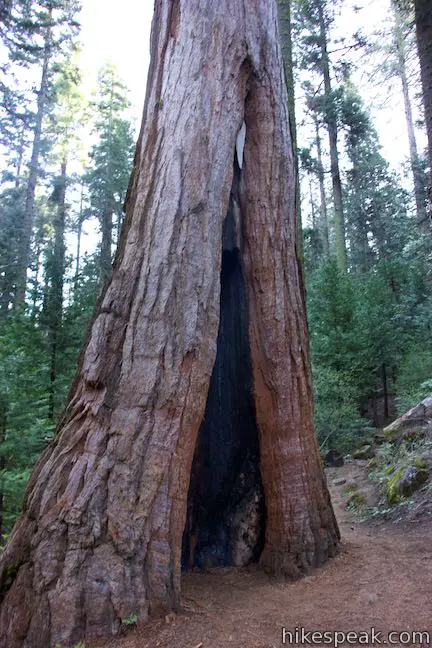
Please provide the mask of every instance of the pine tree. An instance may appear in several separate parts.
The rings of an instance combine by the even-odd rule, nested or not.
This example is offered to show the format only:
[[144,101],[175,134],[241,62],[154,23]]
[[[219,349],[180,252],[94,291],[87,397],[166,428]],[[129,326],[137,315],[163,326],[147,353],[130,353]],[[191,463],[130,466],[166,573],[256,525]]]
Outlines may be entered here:
[[426,214],[426,199],[425,180],[424,173],[418,152],[414,124],[411,102],[408,80],[407,66],[406,35],[407,30],[406,23],[407,22],[402,8],[398,2],[393,0],[392,5],[394,20],[394,40],[397,62],[396,70],[401,82],[403,95],[408,138],[410,155],[410,159],[414,185],[414,193],[417,215],[417,220],[420,227],[428,229],[427,222],[428,218]]
[[18,245],[19,251],[17,262],[14,294],[11,300],[15,306],[24,306],[27,280],[27,270],[30,264],[30,256],[35,204],[36,188],[40,171],[40,159],[43,142],[43,125],[52,96],[51,89],[52,74],[57,57],[67,49],[77,32],[76,14],[80,10],[77,0],[32,0],[28,2],[18,2],[13,5],[12,17],[2,35],[8,46],[10,61],[18,66],[31,68],[39,71],[40,80],[36,95],[36,107],[32,129],[32,144],[25,189],[25,199]]
[[132,125],[126,114],[129,104],[126,88],[118,76],[115,67],[108,62],[100,71],[98,79],[98,92],[94,107],[96,112],[95,129],[98,135],[98,141],[90,151],[91,165],[87,177],[92,213],[98,217],[101,227],[100,269],[99,270],[101,288],[112,274],[112,253],[114,240],[113,231],[115,221],[119,233],[122,222],[123,207],[133,156],[133,144]]
[[358,93],[352,84],[347,79],[341,111],[341,120],[346,128],[346,152],[351,164],[347,176],[346,193],[348,232],[350,244],[350,266],[361,273],[370,270],[378,259],[382,259],[393,253],[400,253],[407,239],[407,234],[412,225],[409,220],[405,205],[409,200],[390,172],[388,164],[381,154],[378,136],[369,116]]
[[331,7],[323,0],[299,0],[297,14],[300,34],[299,36],[303,52],[303,67],[319,71],[324,90],[321,96],[321,110],[328,133],[334,210],[334,228],[336,243],[336,255],[341,269],[345,271],[347,267],[344,214],[341,175],[339,165],[338,138],[337,103],[338,92],[333,89],[331,77],[331,64],[328,50],[329,30],[332,22]]
[[49,415],[52,420],[58,410],[63,394],[57,387],[60,360],[64,344],[62,331],[63,325],[64,279],[66,268],[66,255],[65,238],[68,206],[66,200],[67,187],[70,183],[68,175],[68,165],[75,148],[79,141],[80,128],[83,121],[83,99],[79,90],[80,73],[76,64],[69,59],[59,66],[53,85],[54,97],[54,106],[51,115],[51,128],[55,143],[53,147],[52,161],[59,170],[53,180],[53,189],[49,201],[52,226],[52,237],[46,252],[47,260],[45,267],[45,295],[42,322],[47,328],[50,362],[50,389]]

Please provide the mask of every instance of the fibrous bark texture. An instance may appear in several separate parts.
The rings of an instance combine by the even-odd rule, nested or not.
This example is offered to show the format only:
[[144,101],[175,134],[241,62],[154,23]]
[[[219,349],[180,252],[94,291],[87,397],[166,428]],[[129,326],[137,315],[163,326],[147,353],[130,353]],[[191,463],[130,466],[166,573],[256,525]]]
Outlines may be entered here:
[[296,250],[295,183],[286,94],[277,29],[276,0],[221,0],[210,2],[156,0],[152,32],[152,58],[142,127],[127,202],[126,217],[112,279],[97,309],[70,398],[56,436],[39,461],[28,486],[24,509],[1,559],[1,648],[70,646],[87,635],[117,633],[122,618],[136,613],[141,620],[160,607],[176,608],[179,604],[182,542],[194,448],[204,416],[219,332],[223,226],[230,206],[236,139],[244,120],[247,130],[238,191],[242,219],[235,254],[240,255],[248,308],[248,330],[254,406],[259,442],[260,469],[266,502],[266,536],[261,562],[275,573],[296,577],[322,563],[337,550],[338,536],[313,429],[308,345],[302,281]]

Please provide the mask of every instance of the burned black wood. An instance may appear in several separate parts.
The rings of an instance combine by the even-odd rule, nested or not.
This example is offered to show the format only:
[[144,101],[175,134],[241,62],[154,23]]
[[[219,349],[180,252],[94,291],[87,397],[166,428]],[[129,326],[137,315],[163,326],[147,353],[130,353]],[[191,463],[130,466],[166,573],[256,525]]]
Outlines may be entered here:
[[265,510],[259,463],[259,442],[255,413],[248,327],[248,307],[241,255],[241,216],[239,192],[240,169],[235,159],[229,209],[224,225],[222,249],[220,316],[216,358],[210,384],[204,418],[199,434],[193,462],[188,503],[188,516],[183,542],[183,568],[225,566],[247,563],[258,559],[263,546]]

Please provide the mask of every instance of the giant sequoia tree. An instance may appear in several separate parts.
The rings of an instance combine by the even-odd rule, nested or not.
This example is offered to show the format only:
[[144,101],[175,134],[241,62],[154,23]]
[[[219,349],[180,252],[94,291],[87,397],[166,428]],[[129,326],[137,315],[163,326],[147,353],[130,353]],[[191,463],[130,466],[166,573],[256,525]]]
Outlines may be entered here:
[[192,564],[242,563],[234,547],[240,509],[229,493],[247,497],[247,481],[257,503],[262,483],[264,503],[256,510],[266,530],[261,546],[258,532],[250,556],[275,573],[295,578],[322,563],[336,551],[338,536],[313,429],[308,343],[302,280],[296,249],[295,179],[286,94],[277,29],[277,0],[198,2],[191,0],[156,0],[151,42],[152,56],[144,114],[127,201],[126,216],[113,276],[98,306],[65,411],[55,437],[42,456],[30,480],[23,510],[1,559],[1,648],[69,646],[85,635],[116,633],[121,619],[135,612],[142,620],[159,607],[175,608],[179,604],[182,546]]

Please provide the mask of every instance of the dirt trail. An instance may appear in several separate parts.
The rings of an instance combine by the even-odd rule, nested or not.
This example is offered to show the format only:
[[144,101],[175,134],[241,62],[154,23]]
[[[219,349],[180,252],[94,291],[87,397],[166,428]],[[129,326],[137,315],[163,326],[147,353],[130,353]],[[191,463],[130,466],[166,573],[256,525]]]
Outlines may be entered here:
[[[353,514],[343,508],[346,500],[342,495],[343,486],[333,486],[335,478],[354,479],[369,491],[368,497],[373,498],[372,486],[368,485],[361,467],[350,464],[328,472],[328,480],[343,539],[339,555],[311,576],[293,583],[282,583],[273,580],[254,567],[249,569],[222,569],[185,574],[182,585],[183,607],[181,614],[158,619],[128,632],[126,636],[85,645],[91,648],[224,648],[231,646],[238,648],[274,648],[282,646],[282,628],[292,632],[297,628],[326,631],[369,631],[374,628],[385,635],[391,631],[429,630],[432,638],[432,523],[402,524],[360,524]],[[413,643],[403,634],[402,641],[393,645],[428,645],[417,638]]]

